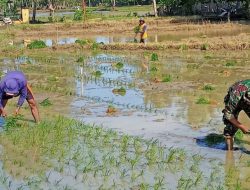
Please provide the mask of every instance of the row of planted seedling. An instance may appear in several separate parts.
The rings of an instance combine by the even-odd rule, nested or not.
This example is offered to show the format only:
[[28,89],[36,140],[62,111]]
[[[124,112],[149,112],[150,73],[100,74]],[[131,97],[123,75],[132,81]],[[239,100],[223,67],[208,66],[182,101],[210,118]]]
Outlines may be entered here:
[[[167,148],[159,143],[157,140],[145,140],[139,137],[134,137],[126,135],[121,135],[111,130],[107,130],[94,126],[88,126],[74,120],[60,117],[51,121],[44,121],[35,127],[30,126],[26,123],[17,126],[17,120],[7,121],[6,131],[1,134],[0,140],[3,146],[5,156],[2,159],[4,163],[4,170],[11,171],[12,166],[21,171],[24,169],[30,171],[30,175],[23,176],[19,172],[19,178],[24,179],[23,184],[31,189],[37,188],[43,189],[44,187],[62,189],[79,189],[83,188],[90,189],[166,189],[202,189],[206,188],[210,189],[219,187],[221,184],[220,178],[216,178],[210,174],[211,172],[204,173],[200,165],[204,158],[197,154],[192,155],[187,153],[182,149],[172,148]],[[30,159],[30,154],[33,159],[33,166],[23,160],[29,159]],[[7,157],[11,152],[19,156]],[[0,183],[5,183],[9,180],[0,179]],[[12,162],[12,165],[6,165],[5,162]],[[43,167],[34,167],[43,163]],[[17,174],[12,172],[12,178]],[[19,162],[22,161],[23,164],[14,164]],[[11,146],[13,150],[7,149]],[[28,153],[24,150],[30,150]]]
[[[84,69],[88,69],[99,70],[105,72],[113,72],[124,73],[133,74],[136,72],[132,70],[134,69],[124,69],[123,63],[119,62],[114,65],[115,66],[109,65],[111,66],[106,66],[98,64],[88,64],[90,63],[85,64],[81,64],[80,67],[82,67]],[[121,66],[116,66],[118,65],[123,65]]]
[[113,101],[115,100],[110,100],[102,99],[101,97],[93,96],[83,96],[83,98],[97,102],[103,103],[107,103],[109,105],[118,106],[120,108],[131,109],[139,111],[148,112],[148,113],[163,114],[168,115],[169,113],[169,112],[163,109],[159,109],[155,108],[152,104],[146,105],[139,105],[129,104],[117,102]]
[[98,75],[97,76],[89,75],[91,76],[81,75],[83,76],[78,76],[77,79],[83,79],[85,83],[93,82],[97,85],[103,86],[116,87],[122,86],[130,88],[134,88],[135,86],[135,82],[131,81],[127,81],[115,79],[108,78],[102,77],[96,77],[99,76],[98,72],[97,74],[96,72],[94,75]]

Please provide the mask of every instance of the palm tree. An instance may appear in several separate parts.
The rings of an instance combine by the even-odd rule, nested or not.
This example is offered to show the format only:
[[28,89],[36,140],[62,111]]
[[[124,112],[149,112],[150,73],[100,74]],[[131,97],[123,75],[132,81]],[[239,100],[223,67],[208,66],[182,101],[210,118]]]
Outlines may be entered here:
[[32,0],[32,8],[33,12],[32,17],[32,22],[35,22],[36,18],[36,14],[37,4],[37,0]]

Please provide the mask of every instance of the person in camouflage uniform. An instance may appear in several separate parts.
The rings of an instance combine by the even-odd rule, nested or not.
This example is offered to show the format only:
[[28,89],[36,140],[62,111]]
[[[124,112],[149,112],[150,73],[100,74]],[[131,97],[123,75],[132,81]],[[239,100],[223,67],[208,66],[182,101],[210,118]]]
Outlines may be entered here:
[[[247,133],[250,134],[250,129],[244,125],[239,122],[238,120],[239,112],[243,110],[250,118],[250,79],[246,80],[238,81],[229,88],[228,93],[225,97],[224,99],[225,107],[222,112],[223,112],[223,121],[226,126],[224,129],[224,135],[227,139],[231,138],[231,140],[239,128],[243,133]],[[232,149],[233,146],[231,145],[229,149]],[[233,143],[233,139],[232,142],[230,143]]]

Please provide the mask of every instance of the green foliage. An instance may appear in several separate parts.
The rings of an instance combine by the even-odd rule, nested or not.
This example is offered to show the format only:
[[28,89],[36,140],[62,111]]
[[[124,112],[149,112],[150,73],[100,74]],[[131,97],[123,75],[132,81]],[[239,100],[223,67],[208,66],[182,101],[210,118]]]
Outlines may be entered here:
[[112,91],[114,94],[118,94],[122,96],[125,96],[126,94],[126,89],[123,87],[121,87],[117,89],[113,89]]
[[8,131],[14,128],[19,127],[20,127],[20,123],[18,123],[18,120],[23,119],[23,115],[18,115],[14,116],[8,116],[5,121],[4,129],[7,131]]
[[38,49],[47,47],[44,41],[40,40],[36,40],[34,41],[27,45],[29,46],[26,46],[30,49]]
[[120,70],[121,69],[124,67],[124,64],[120,62],[118,62],[115,66],[116,68]]
[[82,46],[86,45],[87,43],[88,45],[88,40],[82,40],[78,39],[74,42],[81,45]]
[[158,61],[159,59],[158,58],[158,54],[156,53],[152,53],[151,56],[151,61]]
[[170,74],[165,76],[164,77],[162,81],[163,82],[171,82],[172,80],[172,76]]
[[206,91],[211,91],[215,89],[214,87],[208,84],[206,85],[204,85],[202,89]]
[[208,146],[212,146],[217,144],[225,142],[225,139],[223,135],[216,134],[212,133],[212,134],[207,135],[204,140],[204,141]]
[[83,20],[83,11],[81,10],[76,10],[74,14],[74,18],[72,18],[76,21],[80,21]]
[[60,22],[66,22],[67,18],[66,20],[66,16],[62,16],[60,19]]
[[228,62],[224,65],[227,67],[235,66],[237,63],[237,61],[235,60],[231,60],[227,61]]
[[93,50],[95,50],[99,49],[99,44],[97,42],[93,42],[91,46],[92,51]]
[[39,104],[44,107],[47,107],[53,105],[51,101],[50,102],[49,98],[44,99],[42,102],[39,103]]
[[242,131],[240,130],[238,130],[235,135],[235,140],[240,140],[238,141],[242,140],[244,135]]
[[204,97],[199,97],[196,102],[196,104],[210,104],[210,100]]
[[53,16],[49,16],[48,19],[49,22],[52,23],[56,21],[54,17]]
[[102,72],[100,71],[96,71],[91,74],[98,78],[99,77],[103,76],[102,75]]

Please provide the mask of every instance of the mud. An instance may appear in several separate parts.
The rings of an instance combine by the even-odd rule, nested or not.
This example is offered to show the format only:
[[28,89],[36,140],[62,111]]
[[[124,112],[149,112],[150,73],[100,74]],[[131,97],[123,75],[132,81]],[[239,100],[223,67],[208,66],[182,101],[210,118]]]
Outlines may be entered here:
[[[47,107],[39,106],[42,117],[53,117],[59,113],[93,124],[112,129],[124,134],[139,136],[149,139],[153,138],[158,140],[167,147],[180,147],[195,154],[202,154],[207,158],[202,165],[205,169],[212,158],[225,163],[225,172],[233,166],[243,171],[240,176],[235,172],[233,184],[237,183],[237,179],[241,179],[243,187],[249,185],[246,180],[249,176],[247,162],[249,158],[249,137],[244,137],[244,141],[238,145],[238,149],[233,156],[227,155],[223,142],[203,140],[211,134],[222,134],[223,126],[221,121],[223,104],[223,99],[229,85],[238,80],[248,78],[249,70],[249,51],[229,52],[204,52],[190,51],[186,52],[174,51],[163,52],[157,51],[160,61],[151,61],[151,52],[143,53],[138,51],[132,54],[128,52],[98,52],[93,55],[90,51],[84,55],[80,52],[70,53],[49,52],[43,50],[30,53],[27,50],[26,55],[14,57],[2,57],[0,61],[2,75],[9,70],[17,69],[25,72],[34,90],[38,103],[48,96],[54,105]],[[116,114],[110,115],[106,113],[110,104],[119,110]],[[196,103],[201,96],[209,99],[211,103],[206,105]],[[124,95],[116,94],[112,92],[115,88],[125,87],[126,91]],[[29,114],[29,110],[26,103],[22,112],[28,120],[33,118]],[[12,113],[15,108],[15,98],[9,102],[8,113]],[[211,91],[206,91],[202,88],[207,84],[213,85],[215,89]],[[125,66],[120,70],[113,67],[118,62],[122,62]],[[241,113],[240,120],[244,123],[249,124],[249,120]],[[167,75],[171,75],[171,80],[164,83],[162,79]],[[101,77],[92,76],[95,71],[101,71]],[[84,57],[83,61],[77,62],[80,55]],[[235,63],[228,66],[228,62]]]

